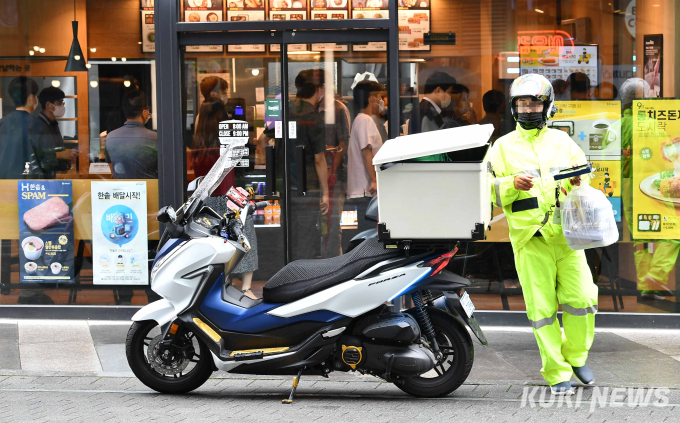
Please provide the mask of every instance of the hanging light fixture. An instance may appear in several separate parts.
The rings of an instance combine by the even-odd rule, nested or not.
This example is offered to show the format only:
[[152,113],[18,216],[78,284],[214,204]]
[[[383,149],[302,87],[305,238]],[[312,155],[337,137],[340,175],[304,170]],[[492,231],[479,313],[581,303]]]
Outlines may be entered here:
[[65,70],[66,72],[83,71],[87,71],[86,64],[83,53],[77,38],[78,30],[78,22],[76,19],[76,1],[74,0],[74,20],[72,21],[73,39]]

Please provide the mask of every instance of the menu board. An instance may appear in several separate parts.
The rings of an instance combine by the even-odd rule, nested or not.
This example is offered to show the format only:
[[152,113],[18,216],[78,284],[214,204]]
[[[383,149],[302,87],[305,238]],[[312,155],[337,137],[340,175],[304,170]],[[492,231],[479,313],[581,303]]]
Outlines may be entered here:
[[[266,0],[227,0],[227,20],[232,22],[245,21],[264,21],[266,18],[265,5],[266,7]],[[253,45],[228,45],[228,52],[265,52],[265,44],[255,44]]]
[[[340,20],[349,18],[349,10],[350,0],[311,0],[311,20]],[[348,45],[332,43],[313,43],[311,49],[314,51],[348,51]]]
[[20,247],[19,259],[20,281],[31,283],[54,283],[65,282],[69,283],[74,281],[74,242],[72,181],[18,180],[18,187],[19,231]]
[[[304,20],[308,19],[307,10],[308,0],[269,0],[269,16],[270,20]],[[288,52],[304,51],[308,50],[307,44],[290,44],[288,47]],[[269,46],[271,52],[280,52],[280,44],[273,44]]]
[[148,52],[152,53],[155,52],[155,30],[154,26],[155,20],[154,10],[141,10],[141,22],[142,28],[141,32],[142,36],[142,52],[146,53]]
[[93,269],[93,283],[112,285],[148,285],[147,195],[146,181],[91,181]]
[[[223,20],[223,0],[184,0],[184,20],[187,22],[217,22]],[[223,45],[207,45],[205,46],[186,46],[186,52],[223,52]],[[234,4],[234,0],[227,0]]]
[[592,86],[598,86],[598,46],[530,46],[520,45],[519,48],[521,74],[537,74],[545,76],[551,82],[558,79],[565,80],[573,73],[585,73],[589,78]]
[[399,0],[398,22],[399,42],[399,50],[413,50],[430,51],[430,46],[424,44],[424,34],[430,33],[430,0]]
[[[352,19],[385,19],[389,18],[389,0],[352,0]],[[386,51],[387,47],[387,42],[371,42],[363,44],[353,44],[353,51]]]

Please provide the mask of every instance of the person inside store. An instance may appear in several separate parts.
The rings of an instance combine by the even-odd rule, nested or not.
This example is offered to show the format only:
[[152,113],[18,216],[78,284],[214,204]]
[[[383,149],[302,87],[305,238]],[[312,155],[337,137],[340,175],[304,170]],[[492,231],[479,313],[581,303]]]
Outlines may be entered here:
[[451,94],[452,98],[452,102],[448,109],[443,111],[444,121],[443,129],[450,127],[455,127],[456,125],[449,126],[449,118],[451,118],[461,126],[473,124],[477,124],[477,117],[469,102],[469,88],[462,84],[455,84],[452,88]]
[[[300,72],[296,78],[298,86],[295,99],[290,102],[289,114],[291,122],[296,122],[297,136],[294,141],[297,148],[304,147],[304,163],[296,163],[297,154],[293,154],[291,164],[292,186],[294,191],[298,191],[297,166],[304,166],[306,178],[306,187],[302,187],[306,192],[294,192],[291,199],[292,211],[291,217],[293,244],[293,259],[308,259],[320,257],[320,234],[317,226],[321,219],[329,212],[329,201],[328,170],[326,158],[326,131],[324,119],[317,109],[320,98],[324,96],[324,71],[317,69],[308,69]],[[283,148],[276,148],[282,152]]]
[[[226,105],[229,98],[228,92],[229,88],[228,82],[223,78],[216,76],[210,76],[200,81],[199,90],[201,93],[203,99],[202,104],[211,102],[215,99],[219,99]],[[199,112],[197,116],[196,115],[194,130],[197,131],[200,115],[200,107]]]
[[151,116],[146,94],[136,90],[128,92],[123,98],[122,103],[123,112],[127,120],[123,126],[109,133],[106,138],[105,153],[107,163],[111,163],[113,168],[113,175],[115,179],[158,179],[158,167],[157,134],[144,126]]
[[555,79],[552,83],[552,85],[555,97],[555,100],[569,100],[569,94],[567,89],[568,85],[566,81],[562,79]]
[[[542,179],[540,175],[549,174],[553,168],[564,169],[587,163],[585,154],[565,132],[546,127],[547,120],[555,114],[553,89],[549,81],[541,75],[530,74],[514,79],[510,89],[510,104],[513,117],[517,122],[516,130],[498,139],[489,150],[489,159],[494,175],[490,182],[491,195],[495,206],[502,207],[507,219],[511,243],[514,253],[516,267],[523,292],[527,314],[539,347],[542,364],[541,372],[555,395],[569,395],[574,393],[570,380],[574,374],[583,384],[592,384],[595,376],[585,363],[594,338],[595,315],[597,311],[598,289],[595,284],[583,250],[574,251],[569,248],[563,235],[559,212],[553,212],[556,205],[554,180]],[[587,182],[588,177],[574,177],[560,181],[560,202],[576,186]],[[563,312],[563,334],[556,314],[560,304]]]
[[388,98],[386,90],[381,97],[382,103],[379,104],[380,110],[379,114],[373,117],[381,136],[383,143],[388,140],[388,118],[389,114],[387,108],[388,110]]
[[348,199],[347,204],[357,208],[358,230],[360,232],[371,228],[372,224],[364,219],[369,200],[377,194],[377,188],[376,173],[373,164],[373,158],[382,146],[383,141],[374,119],[380,112],[381,97],[384,90],[382,85],[374,81],[361,81],[355,87],[353,91],[354,109],[358,111],[353,123],[348,152]]
[[[64,104],[65,94],[61,89],[51,86],[42,90],[38,96],[39,103],[42,110],[36,119],[33,120],[33,124],[30,129],[32,136],[38,144],[44,146],[43,157],[49,157],[50,162],[58,162],[56,153],[64,150],[64,141],[58,125],[57,118],[63,117],[66,109]],[[54,170],[45,173],[44,178],[51,179],[55,178],[56,165]],[[73,149],[72,154],[77,155],[77,149]]]
[[[324,118],[326,133],[326,158],[329,171],[328,181],[329,193],[329,210],[325,217],[321,217],[319,226],[320,234],[320,257],[325,258],[335,257],[342,254],[342,234],[340,223],[346,195],[347,177],[347,150],[351,128],[351,119],[349,109],[339,98],[325,98],[330,93],[334,93],[334,89],[327,91],[325,83],[323,89],[325,94],[320,98],[317,111]],[[295,78],[296,90],[304,82],[304,74],[300,74]],[[333,108],[332,122],[326,115],[326,110],[329,106]]]
[[[654,301],[663,301],[670,297],[674,297],[675,293],[668,286],[670,276],[675,268],[680,250],[680,241],[668,239],[637,239],[633,241],[634,249],[634,259],[637,277],[638,289],[643,300]],[[621,135],[622,155],[622,199],[624,216],[630,233],[633,233],[633,184],[632,180],[633,176],[632,146],[633,142],[633,116],[632,107],[634,99],[647,97],[651,90],[649,83],[641,78],[630,78],[621,85],[619,92],[623,111],[621,120],[611,125],[609,130]],[[667,207],[667,214],[671,215],[676,214],[676,209],[672,203],[659,202]],[[648,117],[637,117],[643,124],[660,130],[657,121],[650,125],[642,120],[652,120]]]
[[43,138],[35,138],[32,132],[36,118],[30,114],[36,109],[39,102],[38,97],[39,85],[32,79],[22,75],[11,80],[7,88],[8,95],[15,106],[15,110],[0,120],[0,179],[15,179],[30,178],[41,179],[53,177],[58,165],[54,151],[50,146],[41,144],[47,140]]
[[482,99],[483,107],[485,115],[478,123],[481,125],[486,124],[493,124],[494,128],[494,131],[490,139],[493,144],[499,137],[507,134],[512,130],[511,121],[504,119],[505,115],[505,97],[504,93],[498,90],[489,90],[484,95]]
[[[228,118],[224,102],[218,97],[206,97],[199,110],[201,117],[195,131],[192,148],[190,155],[190,166],[196,178],[206,175],[220,156],[219,127],[219,122],[229,119]],[[230,275],[237,276],[242,281],[241,290],[244,295],[254,299],[258,297],[251,291],[253,274],[259,267],[257,247],[257,240],[253,217],[251,214],[246,220],[244,233],[250,242],[251,248]],[[220,215],[227,213],[227,199],[226,194],[230,187],[234,186],[233,170],[224,179],[207,200],[205,205],[212,208]]]
[[576,72],[569,75],[567,82],[571,100],[583,100],[592,98],[591,91],[591,82],[589,77],[584,73]]
[[451,93],[454,85],[456,84],[456,79],[444,72],[438,71],[431,75],[426,81],[424,91],[424,96],[418,107],[413,109],[409,120],[409,134],[433,131],[441,129],[444,124],[442,113],[442,109],[447,109],[452,101]]

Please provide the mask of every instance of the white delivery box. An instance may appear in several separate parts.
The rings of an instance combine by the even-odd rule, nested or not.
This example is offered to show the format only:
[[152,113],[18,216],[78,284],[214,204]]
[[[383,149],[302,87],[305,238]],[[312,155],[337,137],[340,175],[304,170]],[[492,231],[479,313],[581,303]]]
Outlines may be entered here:
[[[403,136],[387,141],[373,159],[377,177],[379,216],[378,237],[386,245],[433,244],[449,244],[458,240],[484,240],[487,228],[492,217],[491,191],[489,183],[490,168],[487,156],[489,139],[494,129],[493,124],[474,125]],[[418,161],[413,159],[440,153],[448,153],[449,161]]]

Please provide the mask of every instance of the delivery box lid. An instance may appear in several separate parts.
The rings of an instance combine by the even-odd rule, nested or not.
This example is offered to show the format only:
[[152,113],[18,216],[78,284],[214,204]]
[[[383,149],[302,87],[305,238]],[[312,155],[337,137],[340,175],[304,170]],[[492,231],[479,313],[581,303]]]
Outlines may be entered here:
[[490,124],[480,125],[476,124],[466,126],[409,135],[402,136],[385,142],[373,159],[373,165],[379,165],[387,163],[408,160],[431,155],[480,147],[486,144],[494,131],[494,126]]

